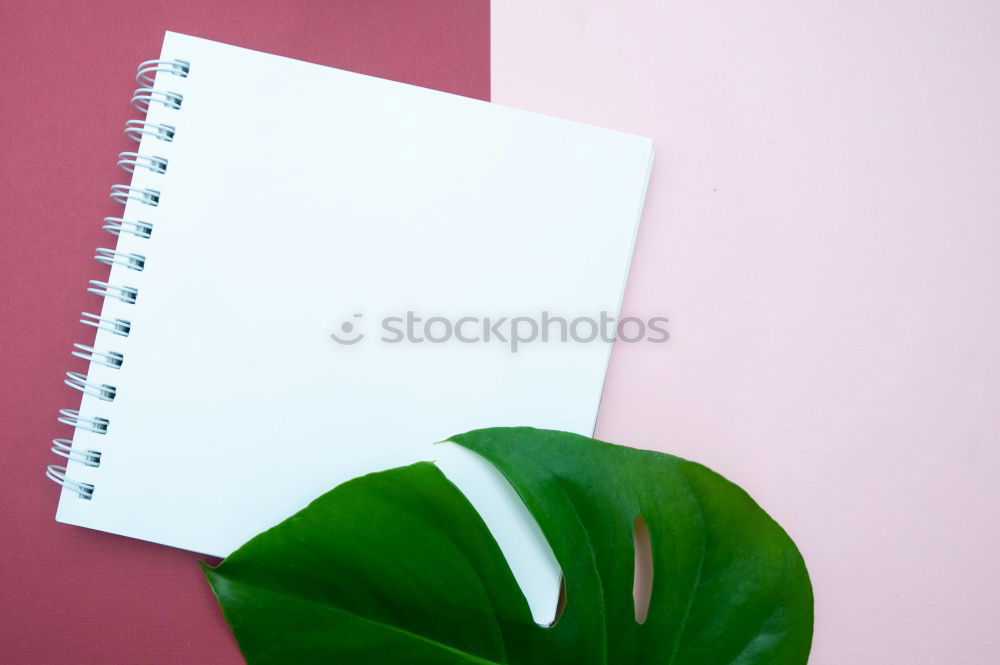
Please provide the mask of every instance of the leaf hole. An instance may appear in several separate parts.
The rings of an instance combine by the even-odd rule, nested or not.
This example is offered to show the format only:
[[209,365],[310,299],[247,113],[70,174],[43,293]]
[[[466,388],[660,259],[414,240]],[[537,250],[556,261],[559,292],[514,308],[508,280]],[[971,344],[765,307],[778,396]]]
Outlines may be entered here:
[[496,467],[472,451],[446,441],[438,450],[437,465],[451,481],[455,483],[477,511],[493,535],[517,582],[528,603],[534,622],[541,627],[553,625],[562,613],[560,603],[565,594],[561,568],[550,545],[537,522],[511,484]]
[[653,566],[651,546],[648,525],[641,514],[634,519],[633,528],[634,562],[633,597],[636,623],[643,624],[647,619],[652,591],[653,575]]

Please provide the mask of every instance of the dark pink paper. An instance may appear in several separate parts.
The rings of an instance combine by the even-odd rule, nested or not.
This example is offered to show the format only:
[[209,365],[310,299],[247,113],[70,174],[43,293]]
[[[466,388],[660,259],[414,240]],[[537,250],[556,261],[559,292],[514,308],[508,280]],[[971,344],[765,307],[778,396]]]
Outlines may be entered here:
[[139,116],[129,105],[137,62],[158,56],[164,30],[182,32],[268,52],[484,99],[489,97],[489,3],[485,0],[301,1],[262,3],[174,0],[155,2],[5,2],[0,5],[0,259],[0,466],[0,663],[241,663],[239,652],[191,553],[54,522],[58,488],[42,476],[46,465],[59,460],[49,452],[51,438],[70,436],[71,429],[56,422],[58,409],[77,407],[80,395],[62,383],[64,371],[83,368],[83,361],[70,357],[72,342],[89,342],[93,331],[77,322],[80,312],[98,307],[97,299],[84,291],[88,279],[100,279],[107,269],[92,259],[94,248],[114,242],[101,228],[101,218],[121,211],[107,196],[110,187],[127,176],[115,166],[117,152],[135,148],[121,132],[125,121]]

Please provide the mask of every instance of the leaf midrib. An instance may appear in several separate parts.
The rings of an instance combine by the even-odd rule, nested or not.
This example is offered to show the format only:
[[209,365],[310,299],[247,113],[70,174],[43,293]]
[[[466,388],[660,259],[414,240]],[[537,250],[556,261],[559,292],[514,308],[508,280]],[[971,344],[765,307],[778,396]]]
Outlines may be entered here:
[[[678,630],[674,647],[667,665],[673,665],[676,661],[689,619],[698,588],[700,586],[706,554],[706,548],[703,543],[699,556],[695,580],[692,586],[687,605]],[[688,477],[678,469],[678,476],[684,479],[694,503],[697,507],[699,520],[704,531],[706,529],[705,514],[703,505]]]
[[252,582],[233,580],[223,573],[219,573],[217,569],[211,569],[218,577],[227,579],[230,583],[262,590],[298,602],[304,602],[326,608],[332,611],[348,615],[365,623],[385,629],[433,646],[456,655],[466,658],[469,662],[481,665],[509,665],[508,661],[496,661],[483,658],[460,649],[402,628],[367,617],[331,604],[300,595],[294,595],[269,585]]

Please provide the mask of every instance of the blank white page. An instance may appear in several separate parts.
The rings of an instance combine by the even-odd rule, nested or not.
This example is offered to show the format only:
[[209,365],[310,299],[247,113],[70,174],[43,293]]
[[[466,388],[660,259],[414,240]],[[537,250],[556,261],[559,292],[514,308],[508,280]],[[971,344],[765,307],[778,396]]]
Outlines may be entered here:
[[[527,425],[592,434],[611,344],[532,342],[515,351],[503,343],[385,343],[381,320],[387,316],[447,317],[590,316],[618,311],[652,157],[648,139],[167,32],[161,58],[190,62],[189,77],[159,72],[154,88],[184,96],[179,110],[153,103],[146,120],[176,127],[172,143],[145,135],[137,152],[167,159],[165,175],[138,169],[131,183],[161,192],[157,207],[130,200],[122,216],[154,225],[150,239],[122,234],[117,249],[146,257],[142,272],[115,265],[108,282],[138,289],[134,305],[105,298],[101,315],[131,321],[128,337],[99,330],[94,346],[125,356],[119,370],[91,363],[89,380],[117,388],[112,403],[84,395],[81,413],[110,421],[106,435],[76,430],[74,447],[102,452],[99,468],[70,463],[68,476],[95,486],[91,501],[63,490],[57,520],[215,555],[224,555],[336,485],[359,474],[436,458],[494,528],[537,615],[552,614],[558,569],[533,570],[523,557],[542,550],[531,524],[496,474],[466,454],[431,444],[463,431],[490,426]],[[348,321],[365,336],[358,344],[340,345],[331,338]]]

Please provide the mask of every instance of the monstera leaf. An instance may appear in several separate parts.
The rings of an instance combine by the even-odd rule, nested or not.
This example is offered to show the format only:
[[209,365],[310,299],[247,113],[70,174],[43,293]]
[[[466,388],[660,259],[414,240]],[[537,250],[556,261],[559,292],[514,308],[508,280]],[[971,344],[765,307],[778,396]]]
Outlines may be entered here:
[[[812,630],[812,592],[803,559],[788,536],[744,491],[703,466],[664,454],[611,445],[572,434],[526,428],[476,430],[450,439],[488,459],[512,484],[540,526],[563,570],[566,606],[553,626],[538,626],[494,539],[472,506],[432,463],[422,463],[356,478],[328,492],[299,513],[248,542],[217,567],[204,569],[249,663],[596,665],[801,665],[807,662]],[[635,524],[644,520],[651,546],[652,584],[646,621],[638,621],[633,597]]]

